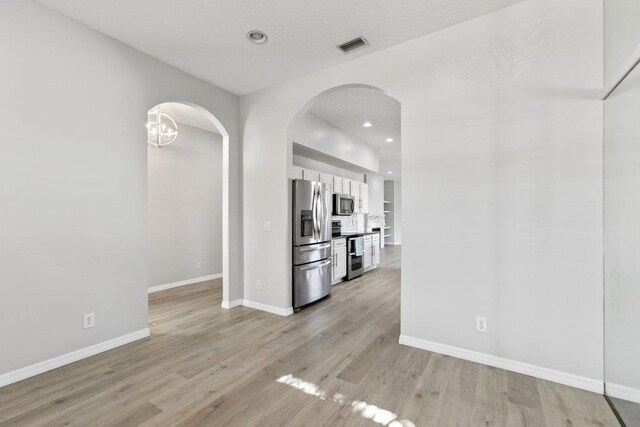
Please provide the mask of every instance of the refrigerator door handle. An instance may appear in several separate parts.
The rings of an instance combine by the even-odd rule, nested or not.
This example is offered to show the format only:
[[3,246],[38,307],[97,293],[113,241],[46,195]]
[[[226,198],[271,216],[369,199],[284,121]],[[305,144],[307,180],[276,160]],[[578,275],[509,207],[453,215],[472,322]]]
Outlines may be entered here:
[[331,246],[330,243],[329,243],[322,246],[315,246],[306,248],[302,248],[298,251],[301,252],[309,252],[318,250],[322,249],[326,249],[330,247]]
[[321,238],[321,220],[320,216],[322,208],[321,203],[320,187],[318,185],[315,190],[315,196],[317,201],[316,204],[316,217],[315,215],[316,225],[317,239],[320,240]]
[[319,203],[317,204],[318,208],[318,238],[323,240],[322,235],[324,219],[324,212],[322,196],[321,185],[319,185],[318,188],[318,197]]
[[316,266],[302,267],[301,266],[300,271],[305,271],[312,270],[324,267],[330,264],[331,262],[332,261],[328,260],[324,262],[323,263]]
[[311,211],[312,219],[313,239],[317,239],[317,230],[316,217],[317,203],[315,187],[313,189],[312,204]]

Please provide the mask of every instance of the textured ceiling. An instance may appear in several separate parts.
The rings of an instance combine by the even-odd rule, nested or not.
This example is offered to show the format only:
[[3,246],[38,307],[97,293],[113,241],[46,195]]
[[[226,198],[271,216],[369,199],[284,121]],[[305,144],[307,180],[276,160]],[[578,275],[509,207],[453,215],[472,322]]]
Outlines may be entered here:
[[[309,111],[344,131],[361,139],[372,146],[380,150],[380,173],[385,175],[385,178],[399,178],[401,173],[400,166],[401,126],[401,106],[398,101],[379,90],[359,87],[353,87],[331,92],[321,97]],[[374,125],[368,128],[362,126],[367,120]],[[394,142],[390,143],[386,142],[386,138],[393,138]],[[388,174],[389,170],[393,174]]]
[[[406,0],[400,1],[378,0],[288,0],[268,1],[246,0],[37,0],[82,23],[209,82],[240,95],[252,92],[282,81],[388,47],[522,1],[518,0]],[[370,46],[347,55],[338,50],[336,45],[362,35],[370,41]],[[267,43],[258,46],[247,41],[246,32],[256,29],[262,30],[270,36]]]

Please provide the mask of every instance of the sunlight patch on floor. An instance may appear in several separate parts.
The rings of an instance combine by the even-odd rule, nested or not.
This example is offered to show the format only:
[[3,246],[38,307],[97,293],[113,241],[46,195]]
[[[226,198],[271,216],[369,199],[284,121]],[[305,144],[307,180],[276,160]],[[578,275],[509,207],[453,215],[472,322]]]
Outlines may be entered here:
[[341,393],[336,393],[328,400],[326,391],[322,390],[315,384],[295,377],[290,374],[280,377],[276,382],[284,384],[301,391],[309,395],[315,396],[326,401],[332,401],[342,406],[349,405],[352,407],[352,413],[361,415],[363,417],[381,425],[392,427],[415,427],[414,423],[408,420],[397,420],[398,416],[394,413],[363,401],[356,400],[350,401],[346,396]]

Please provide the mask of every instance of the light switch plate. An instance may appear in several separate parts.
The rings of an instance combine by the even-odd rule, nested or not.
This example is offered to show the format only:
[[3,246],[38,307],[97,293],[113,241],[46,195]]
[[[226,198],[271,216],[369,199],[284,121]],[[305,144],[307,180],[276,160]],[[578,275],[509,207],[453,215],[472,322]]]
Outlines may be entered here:
[[264,231],[267,232],[271,232],[272,230],[272,223],[269,221],[264,221],[263,228]]

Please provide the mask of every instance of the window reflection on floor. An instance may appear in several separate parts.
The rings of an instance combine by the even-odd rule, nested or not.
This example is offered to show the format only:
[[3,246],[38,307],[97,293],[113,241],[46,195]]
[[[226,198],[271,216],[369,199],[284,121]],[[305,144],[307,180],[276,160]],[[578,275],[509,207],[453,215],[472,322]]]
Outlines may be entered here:
[[414,423],[408,420],[398,420],[398,416],[394,413],[363,401],[355,400],[351,401],[344,395],[340,393],[336,393],[332,396],[328,398],[325,391],[320,389],[316,384],[294,377],[290,374],[277,379],[277,382],[287,385],[303,392],[309,395],[316,396],[322,400],[334,402],[342,406],[351,405],[353,414],[358,414],[379,424],[391,427],[415,427]]

